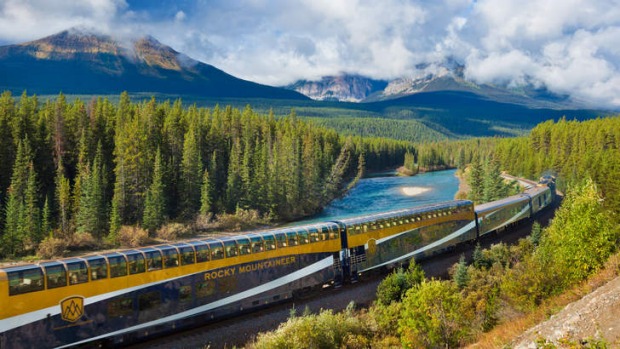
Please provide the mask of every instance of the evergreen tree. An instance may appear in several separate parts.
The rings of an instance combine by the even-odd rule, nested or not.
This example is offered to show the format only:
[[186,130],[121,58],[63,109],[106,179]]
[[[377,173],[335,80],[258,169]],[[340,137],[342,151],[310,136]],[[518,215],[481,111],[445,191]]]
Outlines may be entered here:
[[475,155],[472,161],[468,181],[469,187],[470,185],[469,199],[476,203],[482,202],[484,193],[484,170],[482,162],[479,156]]
[[530,239],[535,246],[539,245],[542,234],[542,228],[539,222],[535,221],[532,225],[532,229],[530,237]]
[[69,180],[65,176],[65,170],[61,156],[58,163],[56,178],[56,198],[58,210],[58,226],[63,238],[69,238],[71,235],[70,227],[71,197],[71,189]]
[[182,208],[181,212],[183,217],[188,218],[194,217],[200,207],[200,191],[202,179],[202,166],[200,152],[198,146],[197,138],[194,127],[190,127],[185,136],[183,151],[183,155],[181,171],[181,193],[180,197]]
[[472,258],[474,267],[479,269],[488,267],[488,263],[484,257],[481,247],[479,243],[477,243],[473,252]]
[[484,171],[485,175],[483,181],[483,193],[482,202],[487,202],[494,201],[507,196],[508,193],[507,188],[502,177],[498,161],[490,160],[487,164],[486,170]]
[[351,151],[352,144],[350,138],[342,148],[340,153],[334,164],[328,177],[326,180],[324,196],[327,202],[329,198],[332,198],[338,195],[340,192],[343,179],[348,168],[351,156]]
[[143,216],[143,225],[149,232],[153,232],[159,228],[164,223],[165,205],[164,190],[162,161],[161,160],[161,152],[158,150],[156,154],[152,182],[147,193]]
[[4,233],[2,237],[2,256],[14,256],[23,253],[23,238],[22,231],[20,228],[20,219],[21,203],[17,196],[13,194],[10,188],[9,189],[8,200],[5,209],[5,222]]
[[466,165],[465,151],[464,147],[460,147],[459,150],[459,154],[457,160],[457,168],[460,170],[464,170]]
[[46,196],[44,205],[43,207],[41,223],[41,232],[44,237],[51,236],[52,232],[51,219],[51,210],[47,196]]
[[453,278],[456,285],[461,290],[466,287],[469,282],[469,278],[467,266],[464,255],[461,255],[459,261],[456,266]]
[[104,234],[106,230],[107,214],[105,195],[104,171],[102,161],[102,152],[101,145],[99,145],[97,151],[94,162],[91,166],[87,164],[82,176],[82,185],[80,203],[80,207],[76,216],[77,233],[90,233],[96,236],[100,236]]
[[203,176],[201,190],[201,199],[200,214],[204,216],[208,215],[212,210],[212,190],[209,175],[208,169],[205,169]]
[[8,198],[5,210],[5,221],[3,241],[3,246],[4,254],[12,256],[16,255],[20,255],[25,252],[26,244],[30,247],[34,243],[39,242],[39,211],[37,203],[37,197],[36,176],[32,162],[32,153],[27,138],[18,142],[16,158],[14,163],[10,186],[7,194]]
[[28,238],[31,247],[35,247],[43,238],[41,231],[41,223],[40,210],[38,200],[38,186],[35,169],[33,164],[31,161],[28,166],[28,176],[25,200],[24,202],[25,216],[25,220],[24,235]]

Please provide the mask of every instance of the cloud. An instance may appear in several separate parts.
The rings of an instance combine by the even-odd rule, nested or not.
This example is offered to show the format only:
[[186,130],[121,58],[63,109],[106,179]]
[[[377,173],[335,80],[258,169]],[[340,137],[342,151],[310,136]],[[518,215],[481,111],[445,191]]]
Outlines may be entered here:
[[441,71],[446,62],[466,63],[465,75],[474,81],[514,86],[529,83],[599,106],[620,108],[620,7],[617,0],[441,0],[433,1],[411,0],[295,0],[198,0],[194,1],[90,0],[75,2],[56,0],[0,0],[0,43],[16,43],[39,38],[77,25],[96,28],[106,33],[149,34],[177,50],[242,78],[273,85],[287,84],[299,79],[318,79],[322,76],[343,73],[356,73],[379,79],[416,76],[434,70]]
[[90,0],[74,1],[52,0],[0,0],[0,43],[14,43],[32,40],[56,33],[74,26],[93,27],[108,33],[119,12],[127,7],[125,0]]

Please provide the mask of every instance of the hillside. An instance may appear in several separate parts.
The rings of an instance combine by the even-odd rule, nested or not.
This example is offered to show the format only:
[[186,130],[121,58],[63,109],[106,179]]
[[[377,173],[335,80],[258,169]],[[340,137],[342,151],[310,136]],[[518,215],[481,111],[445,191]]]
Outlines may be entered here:
[[44,94],[57,94],[61,91],[66,94],[118,94],[123,91],[134,92],[166,93],[178,95],[191,95],[203,97],[303,99],[307,98],[293,91],[263,85],[236,78],[212,66],[192,59],[159,42],[154,38],[149,36],[126,40],[117,39],[110,36],[72,29],[42,39],[21,44],[0,47],[0,90],[9,90],[18,95],[26,89],[29,93]]

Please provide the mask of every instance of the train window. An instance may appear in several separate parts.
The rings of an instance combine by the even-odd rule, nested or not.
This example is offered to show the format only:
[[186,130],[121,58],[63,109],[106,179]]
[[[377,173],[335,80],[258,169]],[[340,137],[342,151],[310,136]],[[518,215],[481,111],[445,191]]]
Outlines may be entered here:
[[221,243],[217,242],[209,243],[209,247],[211,252],[211,260],[216,260],[224,258],[224,249]]
[[152,271],[161,270],[162,268],[162,256],[161,252],[157,250],[152,250],[154,251],[145,251],[147,269],[148,271]]
[[263,252],[264,250],[264,243],[262,238],[258,235],[252,235],[254,236],[250,236],[250,242],[252,253],[256,253]]
[[309,239],[308,232],[305,230],[301,230],[297,232],[299,239],[299,243],[301,244],[305,244],[309,243]]
[[330,239],[338,239],[338,228],[336,227],[332,228],[330,227],[329,229]]
[[33,266],[26,268],[8,272],[9,286],[9,295],[15,295],[44,290],[43,274],[42,270],[37,266]]
[[291,246],[295,246],[299,245],[299,238],[296,232],[288,232],[286,233],[287,235],[288,241],[290,245]]
[[250,245],[250,240],[246,238],[238,238],[237,240],[237,244],[239,249],[239,253],[240,255],[244,255],[251,254],[252,252]]
[[67,274],[64,265],[58,263],[54,263],[54,265],[44,265],[47,282],[47,288],[51,289],[59,287],[67,286]]
[[226,258],[235,257],[239,255],[239,249],[237,244],[236,241],[232,240],[231,240],[224,241],[225,256],[228,257]]
[[72,285],[88,282],[88,269],[86,263],[83,261],[77,261],[73,262],[68,262],[67,265],[69,280],[69,284]]
[[363,227],[363,231],[364,233],[368,232],[368,225],[364,224]]
[[108,302],[108,317],[118,317],[132,315],[133,313],[133,299],[128,297],[121,298],[115,299]]
[[138,297],[138,307],[139,311],[143,311],[149,309],[154,308],[160,305],[161,303],[161,295],[159,291],[154,291],[142,294]]
[[130,252],[125,252],[127,258],[129,270],[129,274],[134,275],[132,274],[144,273],[146,270],[146,265],[144,256],[140,252],[136,251]]
[[354,227],[355,233],[360,233],[361,231],[361,226],[359,225],[355,225]]
[[316,228],[310,228],[309,231],[310,242],[315,242],[319,241],[319,234]]
[[196,263],[201,263],[206,262],[210,260],[210,251],[208,246],[206,242],[198,241],[194,241],[190,242],[194,247],[196,254]]
[[263,239],[265,244],[265,249],[268,250],[274,250],[276,246],[275,245],[275,239],[273,235],[269,235],[265,234],[267,235],[263,235]]
[[110,277],[114,278],[117,277],[126,276],[127,274],[127,264],[126,260],[124,256],[115,256],[111,257],[108,257],[108,259],[110,267]]
[[167,247],[162,247],[163,261],[164,268],[168,268],[177,267],[179,264],[179,257],[178,253],[176,249],[172,247],[166,246]]
[[99,280],[107,278],[107,264],[106,260],[102,257],[88,257],[87,260],[90,267],[91,281]]
[[324,226],[320,228],[320,233],[319,231],[320,236],[320,239],[324,241],[330,239],[329,232],[328,228]]
[[283,248],[287,246],[287,244],[286,235],[283,233],[275,233],[275,237],[277,246],[279,248]]
[[178,250],[180,250],[182,264],[185,265],[194,264],[195,262],[195,256],[194,249],[190,246],[184,246],[186,247],[182,247]]

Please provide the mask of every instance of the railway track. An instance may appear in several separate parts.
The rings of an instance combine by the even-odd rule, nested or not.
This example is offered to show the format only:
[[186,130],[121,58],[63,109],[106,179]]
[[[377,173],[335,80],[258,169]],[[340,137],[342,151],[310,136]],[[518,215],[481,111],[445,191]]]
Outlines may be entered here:
[[[292,310],[299,314],[307,308],[313,312],[318,312],[323,309],[343,310],[352,300],[359,307],[368,307],[375,298],[376,288],[384,275],[375,275],[355,284],[349,284],[337,289],[329,288],[314,293],[303,299],[296,299],[261,310],[192,329],[174,333],[165,337],[160,337],[126,347],[130,349],[201,349],[206,348],[213,349],[239,347],[253,339],[258,333],[275,329],[289,318]],[[428,277],[448,278],[448,270],[463,254],[469,261],[474,248],[474,244],[463,244],[450,252],[435,256],[420,263]],[[527,236],[531,231],[532,221],[527,221],[496,234],[489,234],[481,239],[480,243],[483,248],[502,242],[509,244],[514,244],[521,238]],[[554,213],[555,209],[559,203],[557,201],[552,209],[544,211],[536,220],[544,226],[548,224]]]

